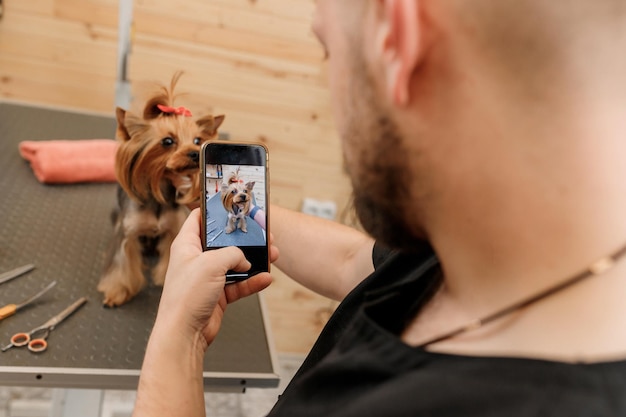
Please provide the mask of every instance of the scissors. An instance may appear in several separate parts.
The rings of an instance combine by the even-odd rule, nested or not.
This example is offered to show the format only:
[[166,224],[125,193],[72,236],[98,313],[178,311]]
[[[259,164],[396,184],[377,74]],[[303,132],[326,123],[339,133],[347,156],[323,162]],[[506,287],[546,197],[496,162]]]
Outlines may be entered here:
[[[216,238],[222,234],[223,230],[220,230],[217,234],[208,240],[207,239],[207,243],[212,243]],[[215,230],[214,228],[212,231]]]
[[36,267],[32,264],[28,264],[14,269],[10,271],[0,274],[0,284],[7,282],[24,274],[30,271]]
[[[63,321],[87,302],[86,296],[80,298],[57,315],[52,318],[42,325],[33,329],[27,333],[16,333],[10,338],[11,343],[0,350],[4,352],[13,347],[18,347],[27,346],[30,351],[34,353],[39,353],[45,351],[48,345],[46,340],[52,330]],[[43,337],[33,338],[34,334],[44,331]]]
[[57,282],[53,281],[46,287],[42,290],[36,294],[18,304],[9,304],[1,308],[0,309],[0,320],[4,319],[11,316],[24,307],[30,304],[42,296],[48,291],[55,286]]

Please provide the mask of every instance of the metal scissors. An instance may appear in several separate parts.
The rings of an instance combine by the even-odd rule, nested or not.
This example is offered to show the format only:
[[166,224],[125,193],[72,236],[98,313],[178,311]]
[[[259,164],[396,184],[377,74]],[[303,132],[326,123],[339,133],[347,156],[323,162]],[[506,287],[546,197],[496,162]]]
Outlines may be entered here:
[[[223,230],[220,230],[217,234],[208,240],[207,239],[207,243],[212,243],[216,238],[222,234]],[[214,228],[212,231],[215,230]]]
[[10,271],[0,274],[0,284],[7,282],[24,274],[30,271],[36,267],[32,264],[28,264],[14,269]]
[[42,296],[48,291],[55,286],[57,282],[53,281],[46,287],[42,290],[36,294],[18,304],[9,304],[1,308],[0,309],[0,320],[11,316],[21,309],[33,302]]
[[[13,347],[18,347],[27,346],[31,352],[38,353],[45,351],[48,345],[46,340],[52,330],[60,323],[85,304],[87,300],[86,296],[80,298],[57,315],[52,318],[42,325],[33,329],[27,333],[17,333],[12,336],[10,340],[11,343],[0,350],[4,352]],[[44,332],[43,336],[37,338],[33,338],[34,335],[40,332]]]

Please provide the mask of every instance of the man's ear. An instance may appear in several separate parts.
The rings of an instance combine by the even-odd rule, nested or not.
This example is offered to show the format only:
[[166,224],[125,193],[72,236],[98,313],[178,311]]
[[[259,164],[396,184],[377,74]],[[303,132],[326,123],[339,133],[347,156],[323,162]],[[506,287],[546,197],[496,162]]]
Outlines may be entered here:
[[384,67],[386,92],[393,103],[402,106],[407,105],[410,101],[410,88],[412,75],[419,65],[424,53],[424,25],[420,18],[420,6],[423,0],[379,0],[378,5],[379,9],[377,14],[378,24],[378,31],[376,41],[377,54]]

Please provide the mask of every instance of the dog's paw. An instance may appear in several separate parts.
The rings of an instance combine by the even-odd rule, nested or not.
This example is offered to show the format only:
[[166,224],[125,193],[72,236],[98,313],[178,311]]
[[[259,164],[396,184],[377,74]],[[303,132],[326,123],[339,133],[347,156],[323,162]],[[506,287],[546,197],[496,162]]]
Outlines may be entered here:
[[132,299],[132,297],[129,292],[123,289],[119,291],[109,291],[104,294],[103,304],[108,307],[115,307],[120,306],[126,303]]
[[126,303],[132,299],[134,295],[125,287],[120,285],[109,285],[105,282],[101,282],[98,286],[97,290],[104,294],[103,301],[103,305],[110,307],[115,307],[120,306]]

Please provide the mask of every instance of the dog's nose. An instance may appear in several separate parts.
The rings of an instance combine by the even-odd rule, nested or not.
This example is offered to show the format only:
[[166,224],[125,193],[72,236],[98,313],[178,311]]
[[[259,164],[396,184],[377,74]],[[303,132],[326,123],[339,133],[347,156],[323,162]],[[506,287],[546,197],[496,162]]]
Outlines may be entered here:
[[188,157],[194,161],[194,162],[198,162],[199,160],[199,152],[197,151],[192,151],[188,153]]

